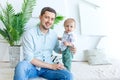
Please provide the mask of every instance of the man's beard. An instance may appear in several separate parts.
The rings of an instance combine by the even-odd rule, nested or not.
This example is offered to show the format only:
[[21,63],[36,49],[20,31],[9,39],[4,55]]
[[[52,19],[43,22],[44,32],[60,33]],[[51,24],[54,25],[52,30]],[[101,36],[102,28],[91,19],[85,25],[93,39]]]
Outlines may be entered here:
[[44,30],[48,30],[50,29],[45,26],[43,24],[42,26]]

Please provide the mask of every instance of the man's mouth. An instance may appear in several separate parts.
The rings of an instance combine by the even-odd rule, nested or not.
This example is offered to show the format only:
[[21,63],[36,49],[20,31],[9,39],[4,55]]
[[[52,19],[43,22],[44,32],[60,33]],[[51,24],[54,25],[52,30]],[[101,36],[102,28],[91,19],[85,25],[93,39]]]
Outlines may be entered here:
[[46,27],[50,26],[51,24],[50,23],[46,23]]

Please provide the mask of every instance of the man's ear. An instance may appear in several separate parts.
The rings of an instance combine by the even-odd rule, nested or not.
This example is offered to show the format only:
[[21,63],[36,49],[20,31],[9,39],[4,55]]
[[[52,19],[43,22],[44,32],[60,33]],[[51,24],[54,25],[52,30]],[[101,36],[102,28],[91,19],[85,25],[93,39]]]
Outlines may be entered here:
[[42,16],[40,14],[39,18],[41,21]]

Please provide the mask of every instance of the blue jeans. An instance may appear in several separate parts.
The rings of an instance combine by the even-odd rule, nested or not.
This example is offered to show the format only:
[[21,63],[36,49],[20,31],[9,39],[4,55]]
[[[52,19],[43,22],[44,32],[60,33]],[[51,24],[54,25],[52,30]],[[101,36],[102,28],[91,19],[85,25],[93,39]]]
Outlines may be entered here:
[[29,62],[25,61],[21,61],[23,62],[19,62],[15,69],[14,78],[14,80],[29,80],[30,78],[41,77],[45,78],[49,80],[73,80],[72,74],[67,70],[53,70],[45,68],[41,68],[41,70],[37,70],[36,67]]

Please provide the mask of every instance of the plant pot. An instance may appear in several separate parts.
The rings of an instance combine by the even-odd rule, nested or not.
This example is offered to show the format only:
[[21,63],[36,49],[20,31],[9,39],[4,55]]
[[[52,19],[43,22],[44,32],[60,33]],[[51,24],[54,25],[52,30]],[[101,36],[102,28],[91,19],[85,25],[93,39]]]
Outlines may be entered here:
[[9,49],[9,54],[10,66],[11,68],[15,68],[15,67],[19,61],[23,60],[23,56],[22,47],[23,46],[17,45],[13,46],[10,46]]

